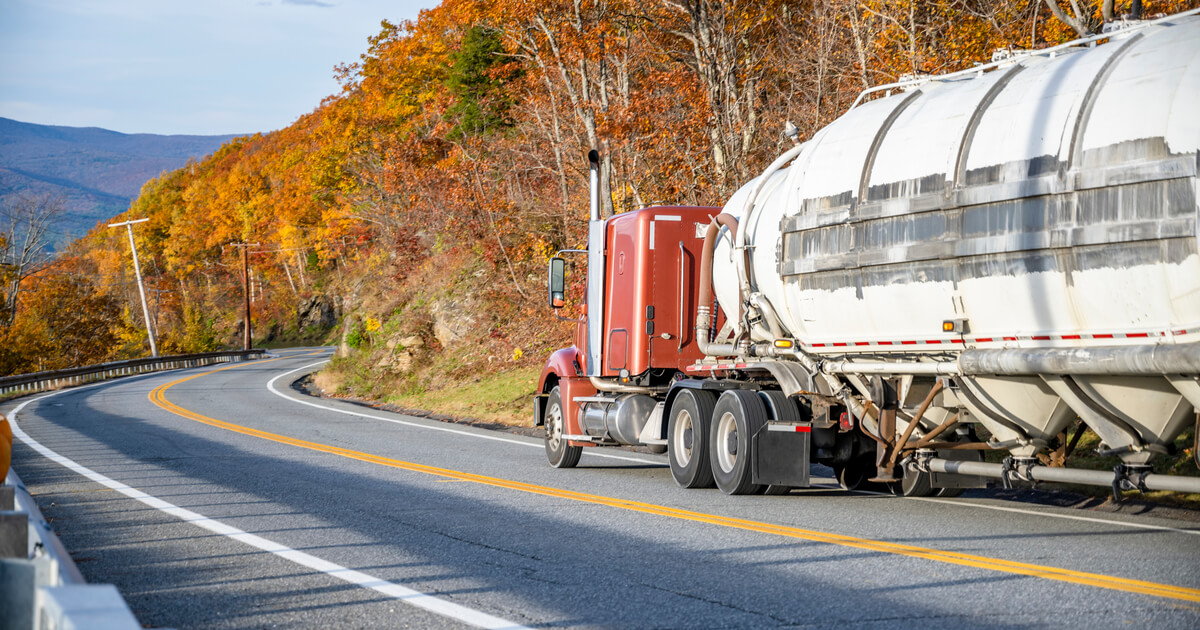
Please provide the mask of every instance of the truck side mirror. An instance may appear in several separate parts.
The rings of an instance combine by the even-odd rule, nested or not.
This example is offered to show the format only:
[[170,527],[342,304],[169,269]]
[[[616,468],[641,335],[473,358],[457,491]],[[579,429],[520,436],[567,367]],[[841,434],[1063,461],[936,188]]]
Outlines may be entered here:
[[556,309],[561,308],[565,305],[565,262],[563,258],[558,257],[550,258],[549,265],[549,306]]

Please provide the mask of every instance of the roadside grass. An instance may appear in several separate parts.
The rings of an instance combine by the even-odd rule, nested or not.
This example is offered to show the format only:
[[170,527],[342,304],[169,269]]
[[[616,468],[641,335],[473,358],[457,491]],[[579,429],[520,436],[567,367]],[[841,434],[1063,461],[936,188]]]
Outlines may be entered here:
[[438,389],[416,388],[384,397],[383,402],[399,407],[434,411],[440,414],[477,419],[486,422],[514,426],[532,426],[532,409],[533,393],[540,371],[537,367],[516,367],[504,372],[487,374],[466,382],[452,383]]
[[334,357],[328,366],[313,376],[313,385],[326,395],[356,399],[409,411],[418,411],[468,420],[511,426],[532,426],[532,401],[540,368],[533,366],[512,366],[503,371],[484,372],[472,378],[454,379],[424,371],[397,375],[389,375],[373,368],[369,362],[364,362],[352,357]]

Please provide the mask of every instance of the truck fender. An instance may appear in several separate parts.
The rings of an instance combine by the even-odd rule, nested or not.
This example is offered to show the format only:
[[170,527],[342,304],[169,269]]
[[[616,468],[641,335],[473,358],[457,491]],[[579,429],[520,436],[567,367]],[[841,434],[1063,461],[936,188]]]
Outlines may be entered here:
[[670,415],[674,400],[682,389],[711,389],[711,387],[706,387],[706,379],[681,379],[671,384],[664,401],[659,439],[667,440],[667,434]]
[[765,361],[758,365],[769,371],[779,385],[784,394],[789,397],[798,393],[830,395],[828,386],[820,380],[815,378],[797,363],[781,361]]
[[546,401],[551,390],[558,384],[561,379],[575,377],[580,375],[580,365],[578,359],[579,354],[578,349],[573,346],[558,350],[551,354],[540,376],[534,400],[534,420],[535,426],[542,426],[544,422],[544,414]]

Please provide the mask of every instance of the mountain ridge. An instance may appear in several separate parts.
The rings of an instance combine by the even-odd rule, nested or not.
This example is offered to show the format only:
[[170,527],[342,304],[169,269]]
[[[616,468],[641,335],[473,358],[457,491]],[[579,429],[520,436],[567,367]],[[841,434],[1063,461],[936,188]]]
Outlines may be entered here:
[[65,241],[83,234],[94,225],[126,210],[146,182],[162,174],[185,166],[188,162],[212,153],[223,144],[244,134],[232,134],[212,136],[135,133],[129,134],[97,127],[76,127],[30,123],[0,117],[0,203],[5,203],[22,194],[48,194],[62,196],[67,209],[57,224],[50,242],[60,245]]

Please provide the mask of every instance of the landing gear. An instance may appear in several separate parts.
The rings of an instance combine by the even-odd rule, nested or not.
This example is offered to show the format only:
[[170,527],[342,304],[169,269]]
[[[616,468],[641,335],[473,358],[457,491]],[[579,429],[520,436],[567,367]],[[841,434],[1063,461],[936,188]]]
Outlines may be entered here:
[[556,468],[573,468],[579,463],[583,447],[570,446],[565,438],[565,421],[559,388],[554,386],[549,395],[545,412],[545,448],[549,462]]
[[717,486],[725,493],[731,495],[754,494],[764,490],[763,486],[753,483],[752,463],[754,455],[752,451],[753,436],[767,423],[767,409],[755,391],[731,390],[722,394],[715,406],[711,431],[710,449],[712,464],[712,473]]
[[714,394],[706,390],[684,389],[677,396],[672,407],[668,425],[668,457],[672,475],[678,485],[684,488],[703,488],[713,486],[713,475],[709,461],[709,435],[716,399]]

